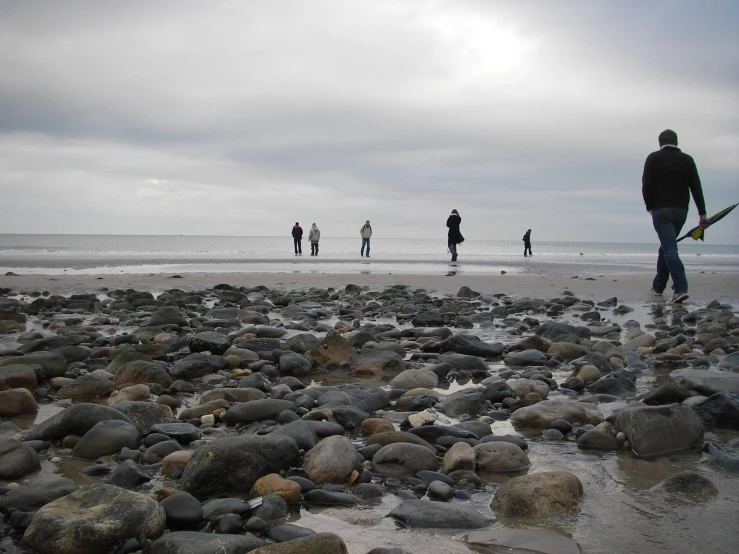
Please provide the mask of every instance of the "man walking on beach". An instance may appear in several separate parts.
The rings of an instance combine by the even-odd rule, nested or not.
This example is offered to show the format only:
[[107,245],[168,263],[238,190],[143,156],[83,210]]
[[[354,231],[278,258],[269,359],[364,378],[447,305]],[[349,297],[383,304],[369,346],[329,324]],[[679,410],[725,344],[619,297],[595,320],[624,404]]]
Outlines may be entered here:
[[302,255],[302,248],[301,243],[303,234],[303,230],[300,226],[297,221],[292,229],[292,234],[294,241],[295,256]]
[[[526,257],[530,255],[532,255],[531,248],[531,241],[530,237],[531,233],[531,229],[530,229],[528,230],[527,230],[523,237],[524,247],[524,257]],[[528,250],[528,255],[527,253]]]
[[360,230],[360,234],[362,238],[361,256],[364,256],[365,248],[366,246],[366,256],[370,258],[370,239],[372,235],[372,230],[369,219],[367,220]]
[[683,264],[678,253],[677,238],[686,220],[691,194],[698,210],[700,226],[706,219],[706,211],[701,184],[695,163],[692,157],[682,152],[677,146],[678,142],[676,133],[669,129],[662,132],[658,138],[660,149],[648,156],[645,163],[642,181],[642,192],[647,211],[651,214],[654,227],[660,242],[657,265],[657,272],[650,291],[656,296],[661,296],[668,283],[668,278],[672,278],[674,294],[670,302],[680,303],[688,298],[688,284]]

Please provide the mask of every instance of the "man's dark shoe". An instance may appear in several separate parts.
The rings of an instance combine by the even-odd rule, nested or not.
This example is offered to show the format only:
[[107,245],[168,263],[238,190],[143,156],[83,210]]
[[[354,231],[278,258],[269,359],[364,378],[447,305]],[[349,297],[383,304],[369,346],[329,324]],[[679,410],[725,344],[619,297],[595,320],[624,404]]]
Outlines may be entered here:
[[676,292],[673,296],[671,300],[671,303],[681,303],[688,299],[689,298],[689,294],[687,292],[683,292],[679,293]]

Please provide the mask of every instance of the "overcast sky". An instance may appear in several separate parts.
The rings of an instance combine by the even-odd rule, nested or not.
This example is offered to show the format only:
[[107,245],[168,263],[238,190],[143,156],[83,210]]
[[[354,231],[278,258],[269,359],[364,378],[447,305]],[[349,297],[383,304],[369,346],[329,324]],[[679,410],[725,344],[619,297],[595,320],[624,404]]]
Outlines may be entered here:
[[[702,179],[709,214],[739,200],[739,4],[736,0],[530,1],[273,0],[253,1],[133,1],[129,2],[0,0],[0,233],[284,235],[296,220],[307,227],[315,220],[325,236],[356,236],[365,219],[371,219],[376,237],[446,237],[445,219],[453,207],[460,211],[465,238],[518,240],[528,227],[534,240],[657,242],[640,194],[644,157],[657,148],[657,135],[667,127],[677,131],[681,148],[695,158]],[[739,244],[739,210],[709,232],[709,243]],[[698,222],[692,204],[687,226]]]

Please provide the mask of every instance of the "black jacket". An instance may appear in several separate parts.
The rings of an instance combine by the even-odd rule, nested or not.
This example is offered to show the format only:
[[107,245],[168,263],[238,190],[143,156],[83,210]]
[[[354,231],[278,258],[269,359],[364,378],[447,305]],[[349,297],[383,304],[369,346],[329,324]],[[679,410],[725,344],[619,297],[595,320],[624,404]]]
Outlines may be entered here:
[[292,235],[294,239],[301,240],[303,235],[303,229],[299,226],[295,225],[292,229]]
[[642,181],[643,186],[642,190],[647,212],[660,208],[673,207],[688,209],[691,194],[701,216],[706,214],[705,204],[701,184],[695,163],[692,157],[684,153],[677,146],[667,146],[658,151],[651,153],[647,158],[645,163]]
[[525,243],[526,245],[530,245],[530,241],[531,241],[529,232],[526,232],[523,237],[522,239]]
[[459,244],[463,242],[464,238],[460,231],[461,217],[455,214],[451,214],[447,220],[446,225],[449,229],[448,234],[448,238],[450,243]]

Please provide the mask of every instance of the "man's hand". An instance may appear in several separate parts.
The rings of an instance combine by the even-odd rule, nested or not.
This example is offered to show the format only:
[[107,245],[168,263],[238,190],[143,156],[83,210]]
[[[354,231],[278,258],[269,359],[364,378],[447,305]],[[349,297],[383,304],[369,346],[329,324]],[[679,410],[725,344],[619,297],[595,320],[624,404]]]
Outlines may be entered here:
[[648,213],[651,215],[653,215],[653,210],[649,210]]
[[700,215],[699,224],[699,225],[701,228],[705,228],[705,225],[704,225],[707,219],[707,217],[704,213],[704,215]]

